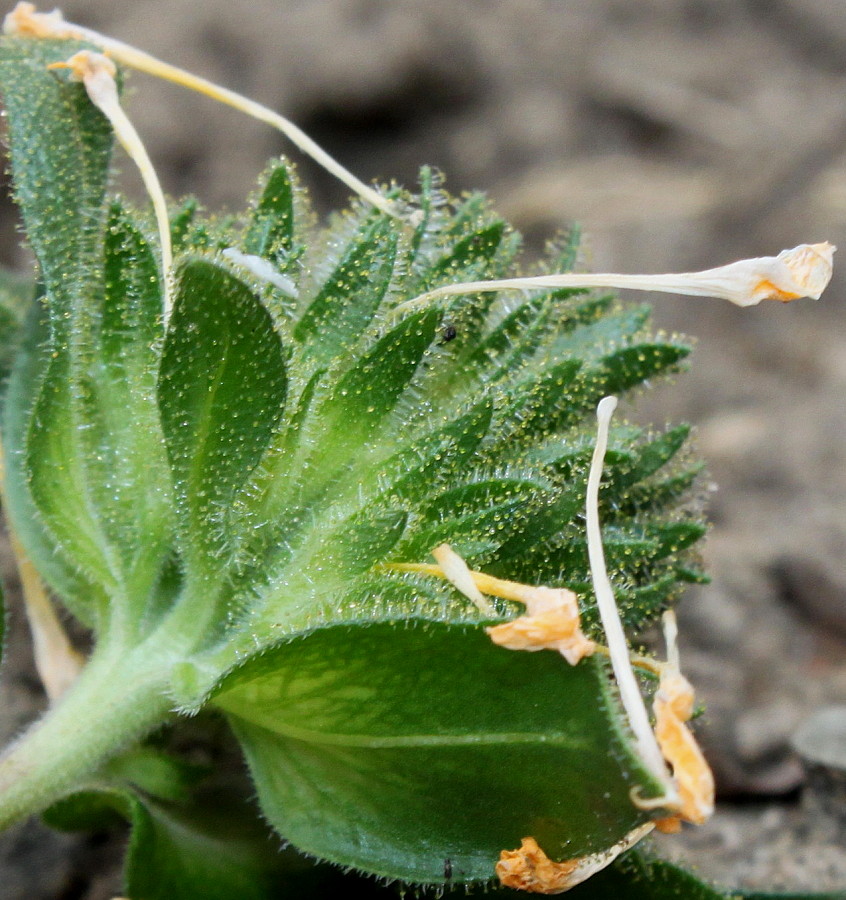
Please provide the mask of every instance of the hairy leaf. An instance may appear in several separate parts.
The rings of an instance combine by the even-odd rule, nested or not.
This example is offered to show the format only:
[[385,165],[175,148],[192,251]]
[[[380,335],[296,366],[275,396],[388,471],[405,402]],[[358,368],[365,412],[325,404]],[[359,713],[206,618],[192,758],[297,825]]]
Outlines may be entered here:
[[499,850],[519,846],[520,837],[531,833],[552,852],[588,853],[609,845],[645,818],[629,801],[629,788],[637,782],[649,793],[658,792],[627,741],[602,663],[592,661],[570,668],[555,652],[517,653],[494,646],[478,628],[407,624],[326,628],[282,646],[232,674],[214,701],[228,716],[245,750],[264,813],[280,833],[301,849],[339,863],[414,882],[444,883],[444,859],[451,859],[452,879],[463,882],[491,878]]
[[107,119],[89,102],[84,86],[70,81],[64,73],[57,74],[47,69],[48,64],[66,60],[85,45],[69,41],[33,40],[4,37],[0,43],[0,84],[8,117],[15,198],[21,209],[28,239],[38,260],[46,292],[57,312],[51,321],[56,332],[63,332],[62,315],[79,296],[100,280],[97,269],[103,221],[103,207],[113,135]]
[[162,356],[159,395],[162,423],[190,553],[214,553],[226,537],[224,517],[233,498],[269,444],[285,404],[287,377],[281,342],[264,307],[242,282],[214,263],[201,259],[189,259],[179,270],[174,308]]

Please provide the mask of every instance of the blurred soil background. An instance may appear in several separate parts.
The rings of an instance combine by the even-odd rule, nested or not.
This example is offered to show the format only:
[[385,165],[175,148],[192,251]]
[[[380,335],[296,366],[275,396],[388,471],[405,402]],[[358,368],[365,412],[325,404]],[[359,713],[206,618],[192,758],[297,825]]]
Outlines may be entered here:
[[[128,41],[284,112],[360,177],[414,185],[422,162],[442,168],[452,193],[482,188],[525,235],[530,254],[575,220],[587,232],[584,265],[597,271],[650,272],[696,270],[817,240],[846,241],[846,4],[819,0],[269,0],[247,4],[221,0],[79,0],[64,4],[65,17]],[[846,888],[846,811],[832,799],[824,768],[808,770],[790,744],[795,731],[817,708],[846,701],[846,270],[835,258],[836,277],[820,302],[770,303],[746,311],[709,299],[655,298],[657,325],[698,338],[689,372],[624,412],[644,422],[691,421],[708,468],[706,500],[712,527],[704,552],[713,583],[690,592],[680,609],[683,665],[708,708],[698,728],[717,776],[722,803],[710,825],[661,842],[660,849],[728,887]],[[127,105],[171,195],[196,194],[209,209],[238,209],[270,155],[291,154],[323,211],[344,202],[346,190],[303,159],[277,134],[205,99],[135,74],[128,80]],[[119,892],[116,842],[54,835],[31,823],[0,842],[0,893],[5,898],[101,900]],[[13,609],[6,680],[0,700],[0,731],[12,734],[43,705],[17,607]],[[24,264],[10,207],[2,207],[0,253],[5,263]],[[133,167],[123,160],[125,190],[140,196]]]

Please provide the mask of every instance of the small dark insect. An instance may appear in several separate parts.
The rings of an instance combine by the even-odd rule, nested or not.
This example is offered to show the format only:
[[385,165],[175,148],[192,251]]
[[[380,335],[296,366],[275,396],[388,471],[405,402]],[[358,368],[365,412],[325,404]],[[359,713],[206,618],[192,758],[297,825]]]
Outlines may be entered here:
[[446,858],[444,861],[444,878],[447,882],[452,879],[452,863],[450,858]]
[[448,325],[442,328],[440,345],[443,345],[448,343],[455,339],[457,335],[457,329],[452,325]]

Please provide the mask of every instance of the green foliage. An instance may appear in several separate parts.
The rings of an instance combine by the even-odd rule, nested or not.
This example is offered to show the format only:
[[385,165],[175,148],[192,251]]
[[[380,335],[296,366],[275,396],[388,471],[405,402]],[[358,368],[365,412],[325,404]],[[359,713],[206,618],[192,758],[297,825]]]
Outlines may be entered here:
[[453,880],[484,880],[491,875],[491,862],[504,847],[518,846],[529,821],[542,845],[576,856],[606,847],[609,821],[629,831],[646,818],[629,801],[632,777],[653,795],[662,792],[617,731],[619,711],[609,693],[605,667],[598,660],[570,670],[562,680],[561,661],[552,654],[506,654],[476,628],[429,623],[384,624],[363,627],[329,627],[277,648],[229,676],[213,703],[226,712],[247,756],[263,810],[277,830],[306,852],[388,877],[423,883],[443,881],[444,859],[450,859]]
[[[297,896],[338,878],[277,849],[262,826],[242,824],[252,790],[268,823],[307,854],[387,878],[446,887],[489,881],[498,854],[532,833],[556,859],[602,850],[663,809],[636,810],[629,789],[661,793],[635,751],[607,666],[595,659],[570,668],[556,653],[516,653],[493,645],[480,627],[490,622],[446,582],[392,568],[393,563],[424,563],[435,546],[447,540],[474,568],[531,584],[564,585],[578,592],[588,630],[598,635],[584,539],[583,512],[596,402],[608,392],[625,392],[680,367],[689,347],[650,332],[647,309],[579,291],[470,294],[425,307],[403,304],[429,289],[456,281],[502,277],[519,271],[519,237],[477,194],[455,202],[424,169],[419,193],[394,192],[417,216],[401,222],[358,202],[319,229],[290,164],[277,160],[243,218],[206,221],[193,200],[172,209],[174,311],[165,323],[160,251],[146,215],[106,196],[111,132],[80,86],[45,69],[77,45],[4,39],[0,48],[0,79],[9,119],[15,191],[39,268],[38,298],[0,334],[9,344],[25,319],[3,407],[7,513],[31,560],[67,608],[94,632],[94,657],[66,702],[90,715],[87,732],[57,730],[51,787],[18,804],[26,812],[66,796],[48,815],[58,826],[111,809],[133,825],[125,881],[133,898],[244,897]],[[704,530],[688,494],[698,466],[685,457],[683,427],[656,434],[623,424],[613,430],[602,501],[607,554],[627,625],[636,633],[651,623],[697,572],[693,546]],[[253,787],[217,795],[215,814],[179,765],[129,746],[162,722],[165,707],[193,713],[208,705],[224,715],[248,760]],[[635,858],[601,877],[624,897],[678,897],[690,876]],[[132,734],[108,729],[109,703],[86,706],[86,690],[101,698],[115,676],[112,711],[140,705]],[[576,238],[538,266],[544,272],[574,265]],[[62,783],[60,772],[75,753],[85,760],[88,782]],[[514,618],[518,605],[499,601],[492,622]],[[684,896],[717,896],[698,884]],[[5,808],[0,764],[0,822]]]

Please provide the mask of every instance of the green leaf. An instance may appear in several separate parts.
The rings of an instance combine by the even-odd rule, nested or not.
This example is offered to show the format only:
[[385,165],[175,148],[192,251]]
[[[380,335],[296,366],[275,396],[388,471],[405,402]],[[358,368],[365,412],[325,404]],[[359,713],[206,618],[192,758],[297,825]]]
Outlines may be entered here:
[[568,389],[578,375],[581,365],[580,361],[571,359],[545,368],[539,376],[527,378],[512,387],[508,393],[510,404],[503,417],[512,427],[504,430],[499,439],[512,440],[517,434],[528,435],[534,443],[541,436],[557,429],[562,419],[571,417],[573,413],[572,395]]
[[[319,886],[323,873],[315,871],[315,866],[289,852],[280,852],[279,844],[264,828],[242,794],[220,779],[185,802],[168,802],[111,775],[112,786],[74,794],[52,807],[45,816],[49,824],[63,829],[104,828],[114,824],[116,814],[132,825],[124,872],[124,893],[140,900],[274,900],[286,888],[304,892]],[[132,777],[137,767],[137,759],[124,766],[124,774]]]
[[100,309],[92,316],[83,316],[73,331],[73,345],[62,344],[49,352],[49,365],[26,429],[25,460],[31,494],[43,524],[65,558],[111,599],[111,608],[142,617],[169,549],[171,520],[169,480],[155,394],[161,324],[161,300],[155,258],[149,245],[118,205],[112,211],[105,246],[105,280]]
[[603,389],[606,393],[620,393],[646,380],[658,372],[670,369],[689,354],[690,348],[678,345],[648,342],[629,347],[608,355],[602,359],[602,368],[604,376]]
[[113,202],[109,211],[105,240],[104,267],[104,294],[102,320],[100,324],[101,352],[104,364],[119,375],[132,381],[147,381],[156,360],[156,346],[163,336],[162,321],[163,299],[156,258],[150,242],[127,211],[117,202]]
[[632,784],[642,785],[650,796],[660,792],[630,747],[602,663],[594,659],[571,668],[555,653],[516,653],[495,646],[479,628],[407,623],[325,628],[281,646],[233,673],[212,702],[226,712],[247,756],[263,812],[280,834],[308,853],[388,877],[423,883],[444,883],[444,860],[451,860],[453,881],[462,882],[491,878],[500,850],[519,846],[521,837],[531,833],[553,854],[577,855],[610,846],[645,818],[628,799]]
[[172,249],[174,253],[181,251],[188,241],[190,229],[194,225],[197,215],[199,204],[195,198],[189,197],[184,200],[170,216],[170,226]]
[[535,538],[536,515],[542,510],[546,513],[555,506],[555,487],[546,479],[532,472],[515,473],[506,476],[471,476],[466,483],[444,490],[420,508],[411,533],[398,550],[398,558],[409,560],[426,558],[434,547],[445,541],[455,545],[458,552],[469,558],[476,556],[483,546],[489,550],[499,546],[508,546],[526,532]]
[[500,220],[485,225],[459,240],[430,270],[428,281],[431,285],[467,280],[466,273],[480,266],[483,267],[493,259],[499,250],[507,233],[507,224]]
[[245,252],[270,259],[281,271],[288,267],[296,250],[295,207],[295,186],[292,174],[286,161],[282,160],[274,164],[266,180],[260,197],[253,211],[244,240]]
[[52,323],[57,332],[63,331],[62,315],[77,298],[89,292],[99,282],[98,261],[103,220],[102,214],[113,136],[109,122],[89,100],[84,86],[46,68],[50,63],[64,61],[86,45],[71,41],[19,39],[4,37],[0,43],[0,84],[8,117],[15,198],[20,206],[28,239],[38,260],[47,295],[57,311]]
[[268,447],[284,408],[287,378],[282,346],[268,312],[246,286],[226,270],[204,259],[190,259],[178,270],[174,306],[162,356],[159,395],[162,424],[186,532],[192,547],[206,553],[220,546],[227,536],[218,534],[234,496]]
[[445,427],[423,432],[417,435],[413,447],[404,449],[387,460],[379,469],[380,482],[391,487],[384,493],[411,501],[421,501],[431,496],[439,481],[446,475],[464,468],[464,464],[471,458],[490,428],[494,405],[485,397],[465,414],[458,417]]
[[[654,474],[678,453],[689,436],[690,432],[690,426],[682,425],[667,430],[663,435],[638,448],[635,462],[625,474],[625,479],[621,485],[626,486],[649,477]],[[621,476],[617,476],[619,482]]]
[[375,314],[386,294],[392,278],[397,249],[397,237],[394,223],[387,216],[381,216],[367,223],[349,246],[334,270],[322,284],[294,327],[293,334],[296,341],[308,345],[304,353],[310,365],[317,367],[323,366],[334,357],[343,355],[357,342]]
[[91,624],[93,598],[99,593],[83,575],[77,563],[62,551],[58,551],[37,510],[31,489],[31,475],[27,466],[27,440],[33,414],[44,377],[50,362],[48,342],[49,324],[42,298],[32,304],[24,324],[22,345],[18,353],[5,395],[2,432],[5,446],[5,514],[9,516],[15,531],[40,574],[82,621]]
[[87,352],[77,354],[86,364],[71,380],[80,386],[70,404],[78,424],[80,447],[94,504],[120,566],[128,597],[140,616],[169,550],[172,533],[172,491],[157,403],[156,390],[162,335],[162,293],[154,248],[128,212],[115,202],[110,209],[104,249],[104,285],[101,311],[88,328]]
[[321,549],[309,562],[309,566],[318,572],[335,571],[342,585],[357,574],[367,571],[376,563],[384,560],[400,538],[405,528],[408,514],[402,510],[373,511],[364,510],[343,522],[321,542]]
[[378,422],[392,410],[414,375],[426,351],[434,339],[439,315],[435,310],[411,315],[386,334],[341,377],[319,410],[325,432],[324,445],[316,455],[322,460],[347,458],[369,435]]
[[4,389],[6,380],[10,371],[20,342],[22,329],[27,310],[35,298],[35,287],[32,280],[0,268],[0,393]]
[[26,466],[29,473],[32,496],[45,526],[67,558],[75,564],[89,580],[110,592],[115,592],[120,579],[98,511],[96,502],[97,486],[92,485],[86,462],[85,448],[80,446],[82,434],[74,417],[74,400],[68,357],[62,353],[53,359],[44,378],[31,420],[26,445]]

